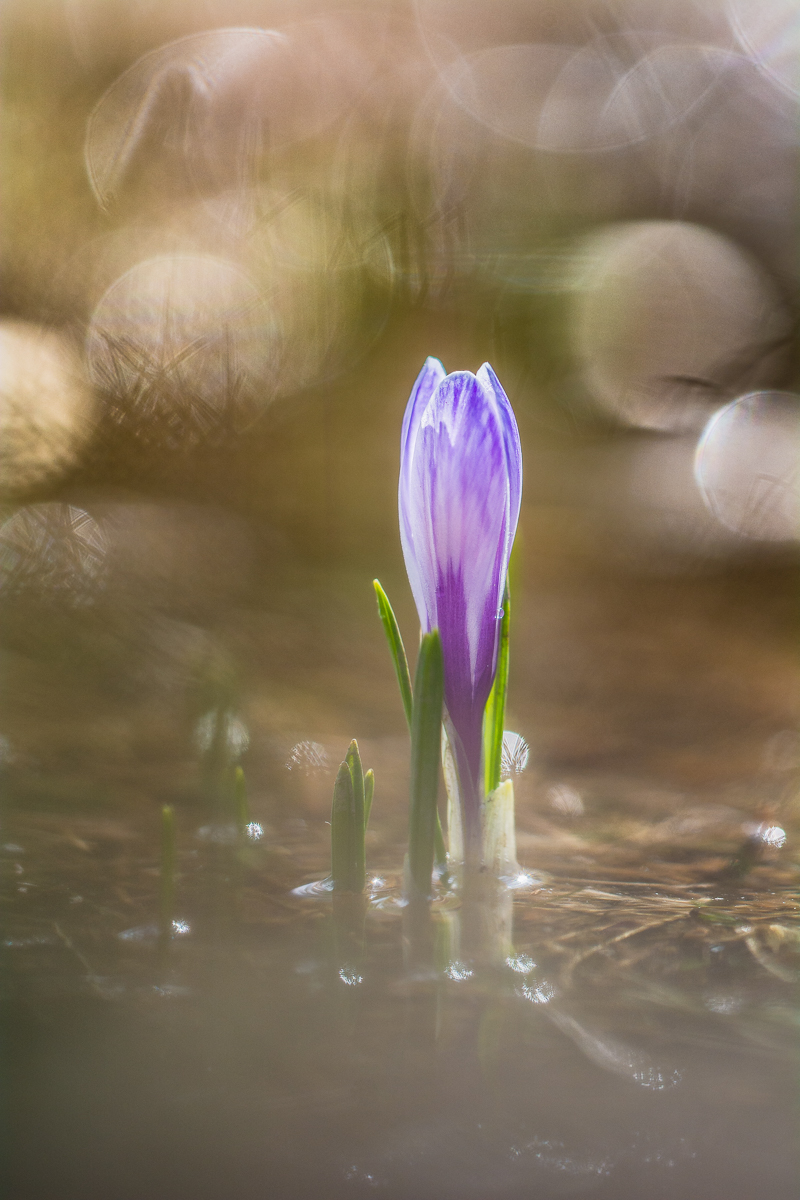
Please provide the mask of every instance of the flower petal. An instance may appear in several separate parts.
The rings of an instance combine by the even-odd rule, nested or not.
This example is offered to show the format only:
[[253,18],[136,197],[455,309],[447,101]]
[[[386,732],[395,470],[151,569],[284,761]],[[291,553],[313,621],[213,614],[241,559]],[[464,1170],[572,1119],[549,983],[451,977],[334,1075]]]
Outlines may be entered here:
[[514,412],[503,388],[490,364],[486,362],[481,366],[476,377],[488,390],[496,403],[501,424],[503,429],[508,461],[510,500],[509,538],[512,544],[515,535],[520,509],[522,485],[522,461],[520,437]]
[[424,608],[424,594],[418,566],[418,556],[413,529],[408,522],[409,502],[409,480],[415,445],[421,417],[438,385],[447,376],[442,363],[436,358],[428,357],[415,383],[405,410],[401,434],[401,452],[399,486],[399,517],[401,542],[409,580],[422,624],[426,631],[433,627]]
[[422,414],[438,385],[446,376],[446,371],[441,361],[429,355],[413,386],[405,411],[401,433],[401,463],[405,460],[413,444]]

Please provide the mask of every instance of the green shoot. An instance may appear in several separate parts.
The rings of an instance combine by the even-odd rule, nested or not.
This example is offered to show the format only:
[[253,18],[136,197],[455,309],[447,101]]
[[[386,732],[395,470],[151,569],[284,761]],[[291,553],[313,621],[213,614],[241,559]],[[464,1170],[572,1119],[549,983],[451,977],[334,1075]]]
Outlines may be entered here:
[[357,743],[354,739],[350,744],[345,761],[341,764],[335,781],[331,822],[332,858],[332,876],[335,890],[361,894],[365,885],[365,835],[368,797],[370,807],[374,791],[374,773],[369,771],[365,780]]
[[369,769],[364,776],[364,823],[365,831],[368,825],[374,794],[374,788],[375,778],[373,769]]
[[437,818],[437,799],[444,683],[442,651],[439,634],[436,630],[422,637],[416,671],[411,729],[411,793],[408,861],[410,885],[417,897],[429,897],[435,850],[435,833]]
[[407,657],[397,621],[390,603],[379,581],[376,578],[373,582],[378,604],[378,609],[389,646],[397,677],[409,730],[412,724],[413,703],[411,681]]
[[355,856],[353,846],[354,804],[352,780],[347,763],[343,762],[339,768],[334,787],[331,823],[332,876],[334,889],[342,891],[352,891],[355,872]]
[[501,770],[506,698],[508,689],[510,604],[508,581],[506,582],[502,605],[502,615],[498,652],[497,671],[484,714],[483,733],[484,794],[487,798],[501,783]]
[[350,744],[345,758],[352,780],[354,803],[354,817],[357,826],[363,830],[365,826],[364,815],[365,811],[364,774],[357,742],[354,738]]
[[[413,715],[413,695],[407,657],[402,638],[396,618],[388,598],[379,581],[375,579],[373,583],[378,603],[379,614],[383,625],[396,673],[408,726],[411,732]],[[447,864],[447,853],[440,818],[437,810],[435,826],[435,860],[437,868],[444,870]]]

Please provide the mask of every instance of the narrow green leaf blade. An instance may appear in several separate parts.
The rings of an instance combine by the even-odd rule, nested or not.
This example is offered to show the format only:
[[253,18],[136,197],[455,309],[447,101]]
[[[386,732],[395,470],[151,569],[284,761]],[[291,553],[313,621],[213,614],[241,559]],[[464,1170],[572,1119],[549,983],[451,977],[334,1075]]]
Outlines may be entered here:
[[375,776],[373,770],[369,768],[364,777],[364,823],[365,831],[368,826],[374,793]]
[[353,739],[350,744],[345,759],[352,778],[356,809],[363,809],[364,799],[364,774],[357,741]]
[[365,797],[364,774],[357,742],[354,738],[349,747],[345,759],[351,776],[353,799],[352,819],[353,825],[351,856],[351,890],[361,892],[365,883]]
[[489,795],[500,785],[506,699],[508,686],[509,655],[510,601],[508,582],[506,582],[503,597],[501,626],[498,650],[497,670],[484,715],[483,732],[484,796]]
[[353,830],[354,806],[353,787],[351,773],[347,762],[343,762],[339,767],[334,786],[331,822],[331,873],[335,890],[351,891],[353,879]]
[[411,796],[409,830],[409,874],[412,887],[417,896],[430,895],[435,846],[435,836],[444,685],[443,659],[439,634],[436,630],[422,637],[415,677],[413,710],[411,728]]
[[389,646],[397,677],[407,721],[410,729],[412,723],[413,703],[411,681],[407,657],[397,621],[390,603],[379,581],[375,579],[373,583],[377,599],[379,613]]

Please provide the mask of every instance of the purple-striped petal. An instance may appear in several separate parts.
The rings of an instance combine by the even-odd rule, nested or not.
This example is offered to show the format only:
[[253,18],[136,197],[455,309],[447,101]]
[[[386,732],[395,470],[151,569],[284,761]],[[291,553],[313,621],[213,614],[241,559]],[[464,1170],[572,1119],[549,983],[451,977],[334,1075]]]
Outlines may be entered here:
[[399,487],[399,518],[401,541],[410,584],[423,627],[427,630],[432,627],[427,618],[423,619],[424,594],[417,564],[418,557],[415,542],[415,532],[408,520],[409,504],[409,477],[420,420],[438,385],[447,376],[444,367],[438,359],[429,356],[414,384],[404,415],[401,434],[401,453]]
[[510,494],[510,536],[512,544],[516,529],[520,510],[522,485],[522,467],[521,444],[516,419],[508,398],[489,362],[483,364],[477,373],[477,378],[487,389],[492,396],[497,406],[498,414],[503,430],[508,463]]

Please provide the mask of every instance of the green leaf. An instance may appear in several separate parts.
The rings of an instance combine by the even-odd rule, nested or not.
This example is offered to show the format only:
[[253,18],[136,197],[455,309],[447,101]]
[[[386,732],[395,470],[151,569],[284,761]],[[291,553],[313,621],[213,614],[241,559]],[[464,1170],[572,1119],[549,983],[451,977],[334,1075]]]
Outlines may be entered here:
[[[408,662],[401,634],[391,605],[378,579],[372,581],[378,603],[379,614],[383,624],[395,668],[409,730],[412,724],[413,696]],[[435,838],[436,866],[443,868],[447,861],[446,848],[439,815],[437,811]]]
[[413,703],[411,681],[407,657],[397,621],[390,603],[379,581],[375,579],[373,583],[377,599],[379,613],[389,646],[397,677],[407,721],[410,729],[412,723]]
[[353,787],[355,808],[356,814],[364,812],[364,774],[357,742],[354,738],[350,744],[345,759],[350,771]]
[[331,873],[335,890],[352,891],[355,873],[354,868],[354,802],[352,776],[347,762],[343,762],[339,768],[334,787],[331,821]]
[[502,609],[503,613],[499,640],[497,669],[494,681],[484,713],[483,732],[484,794],[488,796],[500,785],[506,699],[508,686],[509,654],[510,599],[507,580],[503,596]]
[[438,629],[422,637],[416,671],[411,729],[411,796],[409,830],[409,874],[412,889],[417,896],[424,897],[430,894],[434,856],[444,683],[442,651]]
[[354,879],[362,881],[350,890],[359,891],[363,890],[365,879],[365,795],[364,774],[357,742],[354,738],[349,746],[345,760],[351,775],[353,794],[353,839],[352,846]]
[[364,778],[357,744],[354,740],[349,747],[345,761],[341,764],[335,781],[331,821],[332,875],[335,890],[356,893],[362,892],[365,884],[365,799]]
[[366,831],[369,820],[374,794],[374,788],[375,778],[373,769],[369,769],[364,776],[364,826]]

